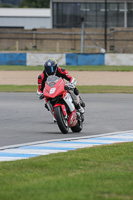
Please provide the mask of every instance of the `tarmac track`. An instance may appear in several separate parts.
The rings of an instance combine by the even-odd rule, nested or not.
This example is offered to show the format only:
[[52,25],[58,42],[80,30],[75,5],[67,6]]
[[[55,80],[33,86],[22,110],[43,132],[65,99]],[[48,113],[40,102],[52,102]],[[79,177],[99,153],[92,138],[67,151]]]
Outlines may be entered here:
[[83,131],[79,133],[72,133],[71,131],[67,134],[61,134],[57,125],[53,123],[52,117],[50,113],[44,108],[43,100],[38,100],[37,94],[31,93],[0,93],[0,147],[5,146],[26,143],[39,141],[43,140],[47,140],[87,136],[96,135],[103,133],[107,133],[121,131],[133,130],[133,94],[81,94],[86,104],[85,121]]

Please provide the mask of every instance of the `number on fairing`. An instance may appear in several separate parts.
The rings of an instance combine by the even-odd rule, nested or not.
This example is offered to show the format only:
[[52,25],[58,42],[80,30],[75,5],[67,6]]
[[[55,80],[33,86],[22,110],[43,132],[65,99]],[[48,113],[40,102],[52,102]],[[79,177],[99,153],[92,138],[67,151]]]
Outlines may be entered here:
[[55,93],[56,88],[51,88],[49,93],[51,94]]

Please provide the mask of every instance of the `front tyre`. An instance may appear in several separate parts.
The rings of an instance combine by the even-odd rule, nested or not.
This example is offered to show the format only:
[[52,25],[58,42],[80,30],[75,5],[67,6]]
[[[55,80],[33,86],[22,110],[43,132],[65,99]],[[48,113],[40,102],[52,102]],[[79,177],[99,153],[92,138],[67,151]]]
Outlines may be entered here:
[[63,114],[62,110],[60,106],[54,108],[55,117],[57,121],[58,126],[62,133],[66,134],[66,132],[67,134],[69,130],[67,118],[66,120]]

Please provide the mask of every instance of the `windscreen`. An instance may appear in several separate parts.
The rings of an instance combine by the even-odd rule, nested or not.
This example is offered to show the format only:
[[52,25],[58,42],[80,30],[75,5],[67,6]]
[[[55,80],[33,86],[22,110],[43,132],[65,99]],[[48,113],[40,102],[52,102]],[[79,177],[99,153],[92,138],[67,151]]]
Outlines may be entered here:
[[47,81],[46,81],[49,86],[52,87],[58,82],[60,78],[56,76],[52,75],[50,76],[48,76]]

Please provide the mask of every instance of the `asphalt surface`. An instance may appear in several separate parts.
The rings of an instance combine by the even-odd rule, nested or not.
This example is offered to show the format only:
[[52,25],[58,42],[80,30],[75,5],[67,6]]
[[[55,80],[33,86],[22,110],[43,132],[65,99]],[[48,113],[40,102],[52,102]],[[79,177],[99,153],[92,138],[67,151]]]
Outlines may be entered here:
[[39,100],[37,95],[33,93],[0,93],[0,147],[10,145],[12,145],[33,142],[44,140],[48,140],[64,138],[78,137],[96,135],[103,133],[107,133],[121,131],[133,130],[133,94],[81,94],[86,104],[86,109],[84,126],[82,132],[78,133],[72,133],[70,129],[69,134],[62,134],[59,129],[57,125],[53,123],[52,115],[44,108],[44,104],[43,100]]

